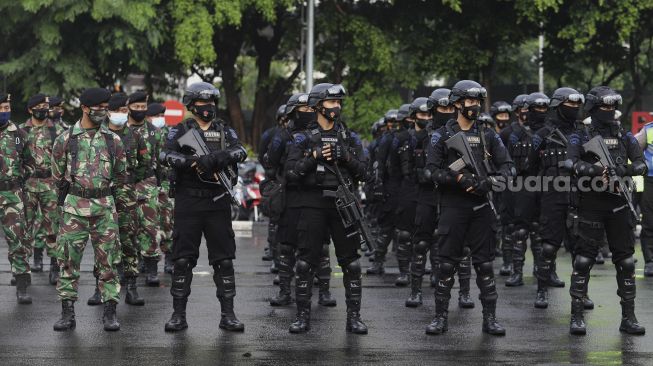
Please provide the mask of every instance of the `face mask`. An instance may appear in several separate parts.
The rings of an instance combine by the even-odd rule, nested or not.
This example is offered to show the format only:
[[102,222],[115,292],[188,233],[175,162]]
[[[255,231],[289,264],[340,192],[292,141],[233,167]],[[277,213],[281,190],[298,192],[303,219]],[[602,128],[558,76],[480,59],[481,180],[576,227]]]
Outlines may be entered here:
[[101,124],[107,119],[108,111],[104,110],[96,110],[90,109],[89,113],[88,114],[89,118],[93,124],[97,126]]
[[206,122],[210,122],[215,118],[216,112],[215,105],[210,104],[206,104],[208,105],[196,106],[194,108],[194,114],[199,117],[202,121]]
[[602,123],[610,123],[614,122],[615,118],[615,110],[603,110],[599,108],[596,108],[591,114],[592,121],[593,120],[595,120]]
[[530,111],[528,113],[527,122],[532,125],[538,125],[544,123],[547,114],[546,112]]
[[155,127],[160,129],[161,128],[165,126],[165,118],[163,117],[153,117],[151,122]]
[[528,112],[526,111],[520,111],[518,115],[521,122],[524,122],[528,120]]
[[33,109],[32,111],[32,115],[34,119],[41,121],[46,119],[49,111],[48,109]]
[[341,109],[340,107],[328,108],[323,107],[321,112],[329,122],[335,122],[340,119]]
[[509,124],[510,120],[508,119],[506,120],[496,119],[497,126],[499,129],[503,129],[504,128]]
[[294,119],[294,123],[295,129],[302,129],[306,128],[307,125],[315,120],[315,112],[303,112],[297,111],[296,114],[296,118]]
[[8,123],[10,119],[11,113],[12,112],[0,112],[0,128],[4,128]]
[[63,113],[60,111],[56,112],[54,112],[50,113],[50,116],[52,119],[57,121],[61,119]]
[[420,129],[423,129],[428,128],[426,127],[434,121],[431,119],[416,119],[415,122],[416,125],[420,127]]
[[558,109],[558,113],[561,118],[562,119],[569,122],[573,122],[578,119],[578,115],[580,108],[578,107],[573,107],[562,104]]
[[435,113],[434,121],[435,125],[439,127],[443,126],[451,119],[455,119],[457,116],[457,112],[453,111],[455,112],[448,113],[444,113],[438,112]]
[[146,111],[139,111],[129,109],[129,116],[135,121],[140,123],[141,122],[145,119],[146,115]]
[[474,105],[472,106],[464,106],[461,111],[462,115],[469,120],[473,121],[477,119],[479,115],[481,110],[481,106],[479,105]]
[[126,113],[115,112],[111,112],[109,116],[110,122],[113,124],[117,126],[124,126],[128,120],[128,114]]

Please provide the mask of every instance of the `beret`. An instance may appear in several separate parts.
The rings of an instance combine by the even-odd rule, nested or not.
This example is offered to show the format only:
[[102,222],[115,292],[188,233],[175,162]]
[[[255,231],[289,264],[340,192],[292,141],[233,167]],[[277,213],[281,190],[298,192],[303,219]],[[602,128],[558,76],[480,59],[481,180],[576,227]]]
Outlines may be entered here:
[[27,103],[27,108],[31,109],[39,104],[46,102],[48,102],[48,97],[44,94],[40,93],[34,95],[30,97]]
[[129,104],[141,102],[147,102],[148,97],[146,93],[142,91],[139,91],[135,92],[130,95],[129,96],[127,104],[129,105]]
[[119,93],[114,93],[109,100],[108,105],[109,103],[109,110],[113,111],[117,110],[121,107],[127,106],[127,102],[128,98],[126,94],[121,92],[117,92]]
[[166,108],[163,104],[159,103],[153,103],[149,104],[147,109],[146,116],[155,116],[160,114],[165,113]]
[[104,103],[108,102],[111,96],[109,90],[102,88],[89,88],[84,90],[79,98],[81,105],[89,107],[95,106]]
[[60,106],[63,102],[63,98],[62,98],[58,96],[50,96],[49,99],[49,103],[51,107],[54,106]]

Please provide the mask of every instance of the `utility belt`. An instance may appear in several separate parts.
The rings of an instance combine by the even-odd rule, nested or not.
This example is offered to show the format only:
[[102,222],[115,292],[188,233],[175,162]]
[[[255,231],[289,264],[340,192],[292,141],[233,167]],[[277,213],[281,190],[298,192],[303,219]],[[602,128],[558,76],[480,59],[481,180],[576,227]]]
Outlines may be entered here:
[[560,167],[560,162],[564,162],[567,158],[566,157],[566,151],[561,149],[549,149],[541,152],[541,157],[542,165],[544,169],[552,168],[556,168],[556,169]]
[[112,191],[113,191],[111,187],[101,188],[85,188],[77,186],[71,186],[68,194],[80,197],[87,199],[95,199],[107,197],[112,195]]
[[29,176],[31,177],[29,178],[37,178],[42,179],[49,178],[53,175],[52,174],[51,170],[37,170]]
[[20,187],[21,185],[19,180],[0,180],[0,191],[11,191],[15,189]]
[[191,188],[187,187],[179,188],[178,186],[176,192],[187,196],[199,198],[212,198],[216,200],[222,197],[226,193],[224,189],[209,189]]

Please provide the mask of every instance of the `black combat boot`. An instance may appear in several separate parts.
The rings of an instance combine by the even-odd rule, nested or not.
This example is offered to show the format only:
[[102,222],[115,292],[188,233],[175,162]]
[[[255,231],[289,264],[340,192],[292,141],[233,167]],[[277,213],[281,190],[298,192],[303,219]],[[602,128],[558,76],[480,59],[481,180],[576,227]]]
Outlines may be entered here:
[[367,268],[366,273],[369,275],[381,275],[385,273],[384,263],[385,261],[385,254],[381,254],[380,252],[376,251],[374,255],[374,259],[373,263],[371,267]]
[[[502,276],[507,276],[511,275],[513,268],[513,250],[512,235],[508,234],[504,234],[502,240],[502,255],[503,263],[498,273]],[[508,230],[507,228],[503,230]]]
[[101,293],[99,289],[99,280],[96,276],[95,280],[96,284],[95,288],[94,293],[87,301],[87,305],[92,306],[96,306],[102,304],[102,300]]
[[220,328],[226,330],[240,332],[244,331],[245,326],[236,317],[234,310],[234,299],[236,295],[236,286],[233,265],[231,260],[223,260],[219,264],[214,264],[214,274],[213,278],[217,287],[216,294],[221,306],[221,319],[219,325]]
[[634,300],[623,301],[623,299],[620,303],[622,308],[622,318],[619,330],[626,333],[634,335],[645,335],[645,328],[639,324],[634,312]]
[[483,332],[494,335],[502,336],[506,334],[505,328],[504,328],[497,322],[496,317],[496,300],[482,300],[483,310],[483,323],[482,328]]
[[41,248],[35,248],[34,251],[34,263],[31,269],[32,272],[39,273],[43,271],[43,249]]
[[409,270],[410,260],[410,254],[412,250],[411,235],[408,231],[401,230],[397,232],[397,253],[396,255],[400,274],[395,281],[395,285],[399,287],[403,287],[407,286],[410,282]]
[[74,301],[66,300],[62,300],[62,312],[61,319],[57,321],[54,325],[54,331],[65,331],[75,329],[76,325],[75,315],[74,308]]
[[127,284],[125,302],[130,305],[138,306],[142,306],[146,303],[143,298],[139,296],[137,289],[137,277],[126,277]]
[[283,275],[285,276],[280,276],[279,287],[279,293],[276,297],[272,298],[269,302],[271,306],[284,306],[292,304],[291,286],[292,278],[289,276]]
[[645,263],[644,272],[644,276],[647,277],[653,277],[653,261],[651,262],[649,262]]
[[583,313],[584,307],[583,300],[579,298],[572,297],[571,311],[570,328],[570,334],[575,335],[586,335],[586,326]]
[[59,277],[59,266],[56,258],[52,257],[51,259],[50,257],[50,262],[49,281],[50,285],[57,285],[57,284]]
[[470,295],[470,278],[464,279],[459,279],[459,283],[460,287],[459,292],[458,304],[460,308],[465,308],[467,309],[475,307],[475,304]]
[[565,282],[558,277],[557,271],[557,267],[555,259],[554,259],[552,263],[551,272],[549,280],[549,286],[559,288],[564,288],[566,284],[565,283]]
[[536,295],[536,299],[534,303],[534,307],[540,309],[546,309],[548,306],[548,291],[547,287],[543,286],[538,286],[537,294]]
[[[389,244],[392,240],[391,227],[390,230],[382,228],[380,234],[377,238],[377,245],[374,254],[373,259],[374,257],[373,263],[371,267],[367,268],[366,273],[369,275],[381,275],[385,273],[384,263]],[[372,258],[370,256],[370,261]]]
[[31,273],[23,273],[15,275],[16,279],[16,293],[18,304],[32,304],[32,298],[27,294],[27,289],[31,282]]
[[586,310],[593,310],[594,308],[594,302],[587,296],[586,295],[583,299],[583,303],[585,311]]
[[146,274],[147,272],[146,279],[146,285],[152,287],[157,287],[160,285],[160,281],[158,277],[158,258],[145,258]]
[[318,283],[319,293],[319,297],[318,304],[322,306],[330,307],[334,307],[338,304],[335,298],[333,298],[330,292],[330,279],[319,279]]
[[187,297],[173,297],[173,313],[169,321],[165,325],[165,332],[175,332],[183,330],[188,328],[188,325],[186,321],[186,313]]
[[421,306],[423,302],[422,288],[422,284],[423,276],[411,275],[411,294],[405,303],[405,307],[411,307],[413,308]]
[[104,303],[104,316],[103,314],[104,330],[107,331],[116,331],[120,330],[120,325],[118,321],[116,311],[116,307],[117,303],[114,301],[109,301]]
[[272,261],[273,258],[272,257],[269,245],[264,248],[264,253],[262,257],[262,260],[265,261]]
[[528,236],[526,230],[522,229],[516,231],[513,235],[514,239],[513,246],[513,271],[509,278],[505,283],[506,286],[511,287],[523,286],[523,275],[524,257],[526,246],[526,241]]
[[296,320],[291,325],[289,329],[289,333],[307,333],[310,329],[310,324],[311,302],[314,273],[309,263],[298,259],[296,267],[296,278],[295,278],[297,311]]
[[362,289],[361,270],[359,261],[356,260],[343,267],[343,282],[345,290],[347,310],[346,331],[355,334],[368,334],[368,329],[366,325],[361,319],[360,312],[362,296]]
[[431,335],[438,335],[442,334],[448,330],[448,312],[449,300],[445,299],[435,299],[435,316],[431,322],[426,328],[425,333]]

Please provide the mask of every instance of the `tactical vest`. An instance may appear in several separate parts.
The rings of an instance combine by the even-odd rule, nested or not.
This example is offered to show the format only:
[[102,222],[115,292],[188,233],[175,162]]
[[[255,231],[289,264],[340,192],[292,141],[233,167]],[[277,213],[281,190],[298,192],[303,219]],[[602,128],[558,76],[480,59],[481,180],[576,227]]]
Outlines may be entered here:
[[623,140],[623,130],[619,128],[610,129],[608,128],[602,131],[592,127],[589,128],[590,137],[601,136],[605,143],[615,164],[618,165],[623,165],[628,164],[628,158],[627,149],[624,141]]
[[555,169],[558,176],[560,164],[567,159],[567,147],[568,143],[564,133],[555,126],[550,126],[548,129],[548,133],[544,140],[545,140],[545,148],[539,151],[543,171],[547,171],[549,169]]
[[134,135],[134,131],[132,127],[127,127],[125,135],[121,139],[123,144],[126,157],[127,167],[127,179],[126,183],[135,183],[135,170],[138,165],[137,157],[138,151],[137,142],[133,135]]
[[[527,159],[532,146],[532,133],[529,127],[516,125],[513,129],[513,133],[511,137],[509,152],[515,166],[517,173],[521,175],[527,167]],[[516,136],[517,140],[514,142],[512,136]]]
[[[387,156],[386,161],[386,172],[388,177],[396,179],[402,179],[401,163],[399,153],[400,152],[393,147],[395,146],[391,146],[391,148]],[[402,131],[394,131],[390,133],[393,144],[397,134]]]
[[[485,136],[482,137],[478,128],[477,127],[464,132],[465,136],[470,147],[474,155],[474,157],[480,169],[483,169],[483,165],[482,163],[485,158],[486,148]],[[455,135],[456,133],[450,125],[446,126],[447,139]],[[456,157],[454,158],[450,156],[448,159],[450,163],[458,159]],[[491,174],[493,172],[480,172],[480,174],[487,175]]]
[[417,141],[416,146],[414,150],[414,158],[415,174],[416,180],[418,184],[432,184],[432,180],[427,177],[425,173],[425,169],[427,160],[427,151],[428,145],[430,141],[430,133],[419,133],[416,135]]
[[[322,131],[318,128],[310,130],[310,145],[311,149],[326,144],[330,144],[333,146],[339,145],[344,146],[349,149],[351,145],[350,140],[351,135],[349,133],[345,128],[341,128],[338,132],[335,127],[329,131]],[[329,189],[335,189],[340,185],[332,165],[322,161],[318,161],[315,173],[315,185],[322,188]],[[349,181],[351,180],[347,169],[340,169],[344,179]],[[336,153],[333,149],[332,152]]]

